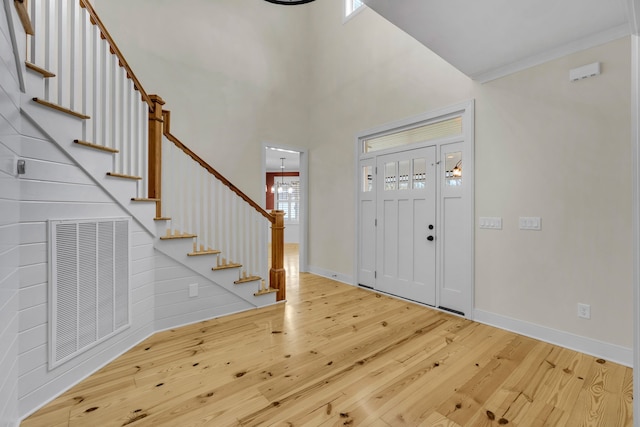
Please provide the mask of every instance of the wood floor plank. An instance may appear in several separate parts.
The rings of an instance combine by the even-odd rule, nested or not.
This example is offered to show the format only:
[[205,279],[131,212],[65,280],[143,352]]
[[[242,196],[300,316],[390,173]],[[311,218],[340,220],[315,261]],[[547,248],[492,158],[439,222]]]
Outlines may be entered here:
[[160,332],[141,343],[22,422],[24,427],[79,426],[293,426],[454,427],[507,425],[521,427],[574,426],[628,427],[633,425],[632,407],[633,399],[632,369],[616,364],[371,291],[305,273],[288,277],[287,302]]

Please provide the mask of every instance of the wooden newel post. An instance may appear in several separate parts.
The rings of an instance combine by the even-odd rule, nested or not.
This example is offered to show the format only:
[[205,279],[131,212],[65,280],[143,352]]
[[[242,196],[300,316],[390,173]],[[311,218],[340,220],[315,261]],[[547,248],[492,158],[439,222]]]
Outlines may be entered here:
[[272,264],[270,272],[270,287],[278,290],[276,298],[277,301],[282,301],[286,299],[286,273],[284,267],[284,211],[280,210],[274,210],[270,213],[275,217],[275,221],[272,225]]
[[[149,146],[148,171],[149,175],[148,194],[148,198],[161,200],[162,143],[163,127],[163,118],[162,107],[165,103],[159,95],[149,95],[154,107],[149,109],[149,130],[148,134],[149,140]],[[156,202],[156,217],[162,217],[161,201]]]

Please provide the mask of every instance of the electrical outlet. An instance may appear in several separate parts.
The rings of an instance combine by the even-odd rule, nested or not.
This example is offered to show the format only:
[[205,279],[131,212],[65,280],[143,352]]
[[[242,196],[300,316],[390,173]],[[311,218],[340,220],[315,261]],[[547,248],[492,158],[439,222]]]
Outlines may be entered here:
[[198,295],[198,284],[196,283],[194,284],[190,284],[189,287],[189,297],[197,297]]
[[588,304],[578,303],[578,317],[581,318],[586,319],[590,319],[590,305]]

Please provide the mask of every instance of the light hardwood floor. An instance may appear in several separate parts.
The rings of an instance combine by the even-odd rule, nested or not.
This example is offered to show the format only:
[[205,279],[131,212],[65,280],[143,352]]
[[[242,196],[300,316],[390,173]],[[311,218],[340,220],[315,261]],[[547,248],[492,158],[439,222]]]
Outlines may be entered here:
[[288,282],[287,303],[203,322],[154,335],[24,421],[21,426],[215,426],[256,425],[299,426],[632,426],[632,370],[623,366],[372,292],[308,274],[297,274],[297,259],[287,256]]

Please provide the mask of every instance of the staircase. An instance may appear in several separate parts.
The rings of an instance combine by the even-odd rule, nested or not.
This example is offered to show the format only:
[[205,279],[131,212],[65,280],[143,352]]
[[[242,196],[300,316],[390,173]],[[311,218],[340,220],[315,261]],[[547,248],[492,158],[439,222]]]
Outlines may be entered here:
[[[192,271],[216,283],[256,307],[272,304],[285,298],[283,259],[283,211],[268,213],[209,165],[170,132],[170,112],[163,109],[164,102],[160,96],[147,94],[110,35],[87,0],[36,0],[16,1],[16,6],[27,33],[25,88],[22,111],[31,124],[47,135],[144,228],[155,236],[155,248]],[[267,238],[269,225],[272,229],[272,268],[268,269]]]

